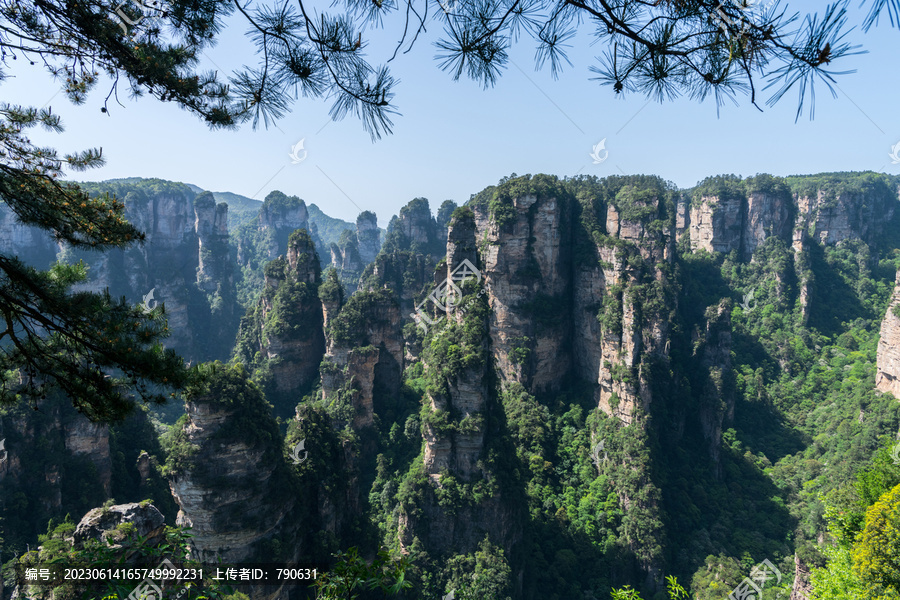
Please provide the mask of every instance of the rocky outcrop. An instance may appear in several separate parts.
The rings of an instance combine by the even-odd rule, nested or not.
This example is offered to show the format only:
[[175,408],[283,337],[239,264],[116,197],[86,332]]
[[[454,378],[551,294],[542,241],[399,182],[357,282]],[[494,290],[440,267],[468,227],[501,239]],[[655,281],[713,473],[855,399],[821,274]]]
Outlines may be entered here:
[[807,235],[821,245],[834,245],[846,240],[857,239],[874,246],[898,207],[898,194],[886,177],[870,173],[855,174],[830,174],[786,179],[762,175],[742,181],[733,177],[711,178],[703,182],[696,192],[687,215],[680,207],[676,227],[678,232],[685,228],[690,231],[691,249],[726,253],[736,249],[743,260],[750,260],[754,250],[772,235],[794,246]]
[[352,294],[358,287],[365,265],[359,253],[359,246],[356,233],[346,229],[337,243],[333,243],[330,248],[331,265],[337,273],[348,295]]
[[705,196],[692,203],[689,214],[691,247],[693,251],[704,250],[711,252],[728,252],[734,249],[739,249],[741,245],[744,216],[744,199],[739,197],[729,197]]
[[[447,472],[465,481],[484,475],[476,466],[484,450],[484,422],[489,400],[487,371],[490,365],[483,364],[475,368],[466,368],[449,380],[444,393],[436,392],[428,394],[429,410],[446,414],[466,425],[451,431],[443,431],[439,426],[426,422],[423,427],[425,442],[424,461],[425,473],[438,482],[442,473]],[[481,319],[467,314],[485,289],[477,286],[467,287],[466,283],[480,284],[481,277],[477,269],[478,260],[475,244],[476,229],[474,214],[466,208],[457,211],[449,226],[447,249],[447,264],[441,275],[449,288],[457,290],[446,295],[447,300],[445,317],[459,324],[466,319]],[[466,348],[467,352],[487,353],[485,348],[489,342],[487,323],[482,322],[481,330],[485,332],[480,341],[481,348]],[[425,370],[443,367],[426,362]],[[439,356],[435,360],[439,362],[444,358]]]
[[691,217],[690,214],[690,198],[680,193],[676,205],[676,217],[675,226],[676,240],[679,241],[686,235],[690,236]]
[[289,235],[298,229],[308,229],[308,211],[304,201],[295,196],[288,196],[279,191],[273,191],[267,195],[260,210],[257,222],[257,229],[264,234],[268,242],[266,246],[267,256],[270,260],[285,252]]
[[148,545],[154,545],[163,539],[165,524],[163,515],[154,505],[148,502],[124,504],[92,509],[79,522],[73,535],[75,547],[82,547],[86,541],[91,540],[105,542],[108,536],[112,537],[114,543],[124,540],[124,534],[117,528],[124,523],[129,523],[134,526],[134,536],[145,537]]
[[810,568],[799,557],[795,552],[794,558],[795,566],[795,570],[791,593],[789,600],[809,600],[813,591],[813,587],[810,581]]
[[323,398],[333,397],[339,394],[346,394],[355,410],[354,424],[358,427],[371,426],[376,410],[374,391],[377,386],[388,396],[398,393],[403,364],[403,339],[401,331],[402,319],[396,298],[389,289],[375,290],[360,290],[350,298],[330,324],[326,339],[326,353],[320,368]]
[[877,354],[876,388],[883,392],[893,394],[896,398],[900,398],[900,313],[900,272],[898,272],[894,291],[881,325]]
[[720,462],[721,438],[724,423],[730,423],[734,417],[735,398],[733,386],[733,376],[731,358],[731,301],[723,300],[716,306],[710,307],[706,313],[706,328],[701,340],[695,340],[695,357],[706,369],[706,380],[701,383],[700,404],[700,422],[703,435],[707,443],[707,449],[718,474],[721,467]]
[[197,196],[189,186],[158,180],[147,180],[139,183],[106,182],[88,187],[89,193],[114,193],[125,205],[125,217],[146,235],[143,243],[100,253],[60,248],[60,254],[68,263],[83,259],[89,267],[89,281],[75,286],[75,290],[100,292],[108,288],[113,297],[124,296],[137,304],[143,304],[149,309],[164,304],[169,336],[162,343],[191,361],[227,356],[227,345],[233,341],[237,326],[235,315],[236,300],[228,242],[226,203],[216,205],[212,195],[207,192]]
[[406,239],[409,243],[427,247],[437,238],[437,226],[429,207],[428,201],[423,198],[417,198],[401,209],[397,223],[397,229]]
[[[48,399],[40,401],[34,411],[29,407],[27,412],[11,411],[0,417],[0,439],[4,448],[0,451],[0,481],[5,489],[13,490],[25,485],[33,484],[37,478],[43,479],[43,490],[39,497],[31,499],[29,510],[40,514],[43,520],[60,517],[58,513],[63,504],[62,490],[77,485],[90,500],[100,502],[111,491],[112,462],[108,426],[90,422],[84,415],[76,413],[70,402],[55,392]],[[35,446],[43,446],[43,453],[34,453]]]
[[317,376],[320,363],[325,351],[323,328],[323,306],[318,293],[320,282],[320,265],[313,241],[305,230],[299,230],[290,235],[286,255],[269,262],[265,268],[265,287],[253,311],[242,320],[239,333],[238,354],[246,364],[259,368],[265,367],[268,374],[265,390],[268,398],[278,409],[278,414],[289,415],[304,393],[308,392]]
[[842,192],[831,189],[819,189],[815,195],[798,195],[796,199],[798,210],[797,228],[806,230],[812,238],[824,245],[833,245],[848,239],[860,239],[872,246],[883,230],[884,224],[890,221],[896,208],[897,195],[887,190],[871,190],[867,192]]
[[[280,444],[281,438],[264,398],[257,388],[248,383],[242,369],[228,367],[203,395],[189,399],[185,406],[188,419],[179,433],[185,446],[195,450],[182,458],[182,466],[170,479],[170,489],[179,507],[176,525],[192,527],[191,547],[194,558],[201,561],[248,561],[274,558],[260,555],[266,541],[278,537],[288,540],[297,538],[297,530],[304,525],[288,518],[295,504]],[[285,560],[295,560],[301,549],[291,546]]]
[[356,234],[358,245],[358,252],[363,265],[367,265],[373,261],[378,253],[381,245],[380,236],[380,232],[378,228],[376,214],[370,211],[366,211],[357,216],[356,227]]
[[[163,563],[149,565],[138,561],[145,556],[135,548],[134,540],[141,537],[143,549],[158,547],[165,539],[165,524],[163,514],[150,502],[106,506],[90,510],[80,521],[71,537],[57,538],[52,542],[77,550],[83,550],[87,541],[99,543],[123,566],[139,564],[142,568],[159,566]],[[66,582],[65,591],[30,580],[26,579],[21,571],[10,596],[10,600],[53,600],[63,595],[68,597],[91,598],[107,597],[108,582],[85,578],[77,581],[73,580]],[[20,564],[28,567],[40,565],[37,552],[19,558]],[[7,598],[3,593],[3,585],[0,581],[0,598]],[[164,555],[159,560],[172,557]],[[38,550],[46,549],[43,544]]]
[[424,198],[415,198],[402,208],[397,216],[393,217],[389,223],[385,240],[384,249],[388,253],[400,251],[414,251],[438,257],[443,254],[446,238],[440,237],[440,230],[431,212],[428,200]]
[[508,218],[500,222],[491,216],[490,206],[474,205],[477,237],[485,250],[481,258],[483,285],[489,289],[491,346],[499,377],[506,383],[518,381],[531,391],[558,388],[571,369],[571,359],[565,333],[571,325],[566,308],[571,290],[570,261],[571,199],[561,186],[556,186],[541,194],[526,194],[509,199]]
[[98,476],[104,491],[108,495],[111,489],[112,461],[110,456],[109,435],[109,430],[107,425],[92,422],[82,415],[76,415],[63,425],[65,448],[73,455],[86,457],[96,468]]
[[224,203],[216,204],[213,195],[207,191],[194,199],[195,223],[195,230],[198,236],[199,250],[198,273],[198,286],[207,293],[215,292],[217,288],[231,289],[233,285],[233,276],[230,266],[228,246],[229,233],[227,227],[228,205]]
[[[669,273],[674,257],[674,215],[666,217],[668,201],[662,188],[652,196],[639,196],[635,190],[625,189],[617,197],[617,201],[607,206],[606,227],[607,236],[593,249],[595,260],[584,261],[578,267],[575,289],[575,352],[577,372],[584,378],[597,383],[596,398],[599,408],[629,424],[637,408],[647,409],[651,400],[650,383],[644,371],[649,362],[668,359],[669,323],[674,300],[669,292]],[[647,310],[651,302],[657,311]],[[654,295],[647,298],[647,291]]]
[[792,200],[786,187],[782,186],[772,191],[766,192],[753,191],[745,195],[702,196],[692,204],[687,221],[693,250],[701,249],[711,252],[728,252],[736,249],[743,260],[749,260],[756,248],[769,236],[775,236],[786,241],[790,239],[792,226]]

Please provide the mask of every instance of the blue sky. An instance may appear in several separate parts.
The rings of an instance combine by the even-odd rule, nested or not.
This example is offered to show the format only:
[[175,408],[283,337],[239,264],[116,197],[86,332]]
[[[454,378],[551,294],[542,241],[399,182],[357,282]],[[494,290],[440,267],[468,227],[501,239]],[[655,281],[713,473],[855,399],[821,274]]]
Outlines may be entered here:
[[[395,102],[402,114],[395,117],[394,134],[374,143],[352,115],[335,123],[328,117],[329,101],[300,99],[276,127],[213,132],[187,112],[149,97],[134,100],[120,89],[121,106],[112,103],[109,116],[99,111],[110,86],[100,84],[83,106],[72,106],[44,70],[20,60],[9,68],[10,79],[3,83],[4,101],[34,106],[51,105],[67,128],[62,135],[34,132],[33,141],[67,151],[102,146],[107,165],[77,176],[88,181],[139,175],[188,182],[213,191],[228,191],[260,199],[275,188],[319,205],[327,214],[352,221],[361,210],[376,211],[381,227],[413,197],[428,197],[434,211],[445,198],[460,203],[506,174],[544,173],[559,175],[652,173],[687,188],[708,175],[731,173],[748,176],[763,172],[782,175],[865,169],[900,174],[887,155],[900,136],[896,107],[899,89],[896,62],[900,31],[884,21],[866,34],[858,26],[849,37],[869,52],[847,58],[835,67],[858,71],[838,78],[838,98],[834,100],[823,85],[816,86],[816,118],[811,122],[805,114],[795,124],[796,94],[791,92],[776,107],[760,112],[739,96],[740,106],[724,105],[718,118],[714,101],[699,103],[686,99],[659,104],[638,95],[616,96],[611,88],[590,80],[589,68],[603,49],[583,27],[568,54],[572,64],[554,81],[548,70],[534,71],[534,43],[525,39],[512,49],[510,65],[496,87],[485,90],[465,78],[455,82],[434,60],[438,23],[432,22],[411,53],[401,54],[390,65],[399,82]],[[208,67],[228,71],[255,60],[242,22],[226,29],[218,46],[208,51]],[[400,32],[393,26],[370,35],[369,58],[378,65],[389,57]],[[597,166],[590,157],[591,147],[605,137],[609,158]],[[300,164],[291,164],[290,148],[303,138],[307,157]],[[822,10],[823,3],[789,1],[790,11]],[[865,12],[853,3],[850,22],[861,25]]]

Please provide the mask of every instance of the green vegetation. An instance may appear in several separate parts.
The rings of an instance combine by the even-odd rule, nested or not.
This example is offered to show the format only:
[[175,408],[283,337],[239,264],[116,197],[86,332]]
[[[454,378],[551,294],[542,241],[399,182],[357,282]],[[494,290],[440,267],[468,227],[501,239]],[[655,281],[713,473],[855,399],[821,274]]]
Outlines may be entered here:
[[[133,523],[123,523],[105,540],[87,540],[83,546],[74,546],[71,537],[76,525],[67,519],[63,523],[49,522],[46,533],[38,537],[42,547],[40,552],[32,551],[4,565],[4,574],[15,565],[22,569],[56,563],[65,566],[100,566],[113,569],[140,566],[144,568],[165,568],[162,561],[168,560],[184,568],[198,570],[206,565],[190,558],[188,551],[189,532],[180,528],[166,527],[161,540],[137,536]],[[85,600],[89,599],[126,600],[141,581],[121,578],[117,579],[68,581],[60,585],[34,582],[19,592],[36,597],[42,594],[51,594],[56,600]],[[167,600],[237,600],[231,588],[213,579],[214,572],[206,569],[204,579],[175,586],[169,583],[163,597]]]

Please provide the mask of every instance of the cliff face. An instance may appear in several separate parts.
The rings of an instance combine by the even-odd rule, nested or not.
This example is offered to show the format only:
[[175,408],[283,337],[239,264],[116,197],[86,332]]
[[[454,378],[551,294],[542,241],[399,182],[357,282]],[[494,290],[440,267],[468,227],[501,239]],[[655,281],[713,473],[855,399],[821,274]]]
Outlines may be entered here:
[[273,191],[266,197],[260,210],[258,221],[258,230],[267,235],[268,258],[273,259],[284,252],[284,243],[293,231],[301,228],[308,229],[308,212],[304,201],[294,196],[289,197],[280,192]]
[[762,175],[742,181],[726,177],[710,178],[699,186],[689,207],[679,207],[678,229],[690,232],[691,249],[718,252],[738,251],[742,260],[750,260],[755,249],[769,236],[774,236],[789,244],[795,244],[805,233],[821,245],[834,245],[846,240],[858,239],[870,245],[876,245],[886,222],[890,221],[897,206],[898,194],[883,177],[872,174],[860,176],[849,183],[839,176],[794,177],[785,179]]
[[389,395],[399,391],[400,379],[404,362],[403,349],[402,322],[399,306],[394,295],[387,289],[374,290],[361,290],[352,296],[330,324],[326,336],[326,353],[320,369],[323,398],[332,398],[339,394],[346,394],[354,411],[353,422],[356,427],[371,426],[376,408],[374,402],[374,391],[377,385]]
[[[98,292],[108,288],[113,296],[124,296],[137,304],[145,303],[150,309],[164,303],[170,334],[162,343],[190,360],[203,360],[226,356],[236,330],[234,281],[228,247],[227,204],[216,205],[208,191],[198,196],[186,185],[148,179],[141,183],[120,183],[114,182],[85,185],[90,193],[113,193],[125,203],[125,217],[146,235],[145,243],[130,246],[126,249],[99,253],[60,248],[61,257],[68,262],[84,260],[89,267],[88,280],[74,289]],[[18,247],[15,251],[30,261],[32,250]]]
[[559,187],[540,195],[529,194],[511,198],[509,216],[499,223],[485,206],[475,206],[477,236],[483,246],[482,273],[492,312],[490,319],[491,346],[499,375],[504,382],[518,381],[530,390],[557,388],[571,369],[571,359],[565,333],[571,326],[566,309],[571,288],[570,259],[571,206],[569,196]]
[[380,233],[378,229],[376,214],[370,211],[366,211],[357,216],[356,227],[356,233],[357,237],[359,254],[363,265],[371,263],[375,258],[381,246]]
[[[198,560],[248,561],[276,558],[266,554],[266,541],[275,538],[296,539],[297,529],[304,525],[287,518],[294,508],[295,500],[281,449],[277,427],[260,392],[248,383],[241,368],[226,368],[219,364],[220,371],[205,392],[190,398],[185,407],[188,418],[179,433],[185,447],[194,449],[180,457],[180,467],[170,479],[171,491],[179,507],[177,525],[192,527],[192,551]],[[299,555],[300,547],[288,546],[290,550],[283,560],[294,560]]]
[[[491,342],[485,281],[477,270],[480,261],[475,248],[475,217],[469,209],[458,209],[449,225],[446,265],[436,273],[436,289],[445,290],[444,283],[451,282],[457,289],[441,297],[447,312],[437,310],[443,318],[430,329],[422,359],[426,378],[431,384],[424,400],[422,435],[424,440],[423,465],[428,481],[424,485],[421,511],[401,511],[398,534],[401,547],[407,549],[417,538],[436,552],[472,552],[486,536],[509,550],[521,539],[520,515],[505,502],[502,490],[494,489],[477,502],[464,505],[449,513],[438,500],[439,491],[448,486],[484,486],[490,490],[497,475],[491,471],[486,449],[487,423],[498,408],[490,390],[492,368],[489,351]],[[449,354],[448,340],[466,359],[461,366]]]
[[[425,442],[424,459],[425,473],[439,483],[442,471],[468,481],[483,474],[476,465],[484,450],[484,419],[488,406],[488,365],[480,364],[476,367],[465,368],[448,382],[444,393],[430,393],[427,399],[431,411],[449,415],[469,425],[450,432],[441,430],[440,426],[426,422],[423,427]],[[459,266],[464,264],[479,265],[475,246],[476,234],[474,214],[463,208],[449,225],[447,248],[447,264],[442,273],[445,281],[452,281],[454,285],[463,286],[464,282]],[[488,331],[486,320],[478,316],[465,316],[473,303],[478,302],[477,295],[483,288],[476,288],[466,296],[465,302],[458,291],[454,299],[456,304],[444,315],[459,326],[468,318],[480,323],[482,332]],[[490,341],[486,334],[473,343],[481,347],[472,350],[486,355],[486,348]],[[442,365],[429,364],[427,357],[424,365],[426,370],[440,369]],[[471,274],[467,279],[477,283],[479,275]],[[435,363],[443,358],[430,356]]]
[[265,287],[255,307],[241,322],[237,352],[245,363],[257,369],[266,367],[266,395],[283,416],[290,414],[302,395],[310,389],[315,379],[325,348],[323,329],[323,305],[317,294],[320,282],[320,265],[313,241],[305,230],[298,230],[290,236],[286,256],[277,258],[265,266]]
[[736,249],[744,260],[749,260],[756,248],[770,235],[786,240],[790,239],[792,227],[793,202],[785,187],[766,192],[752,192],[735,196],[703,196],[691,205],[688,213],[687,226],[690,232],[692,250],[705,250],[711,252],[729,252]]
[[252,270],[261,269],[264,264],[286,253],[290,235],[298,229],[310,230],[309,215],[305,202],[296,196],[289,196],[279,191],[272,191],[266,197],[259,210],[258,215],[247,224],[239,229],[237,235],[237,263]]
[[880,329],[880,338],[877,350],[877,361],[876,384],[877,389],[883,392],[892,394],[900,399],[900,316],[896,313],[900,312],[900,272],[898,272],[894,291]]
[[[674,258],[674,205],[662,191],[638,198],[632,190],[624,189],[605,209],[605,230],[589,248],[590,260],[580,261],[575,267],[573,342],[576,372],[582,378],[596,383],[595,399],[602,410],[627,424],[631,423],[636,407],[648,408],[651,400],[650,385],[644,373],[646,361],[667,360],[670,312],[674,309],[675,298],[670,292],[670,271]],[[656,310],[647,310],[652,303]]]
[[24,225],[19,222],[15,214],[5,203],[0,203],[0,253],[8,255],[17,255],[27,263],[39,268],[45,268],[55,261],[58,249],[51,237],[38,228]]
[[892,198],[882,192],[836,192],[829,190],[818,190],[814,196],[800,194],[796,199],[799,211],[797,227],[807,230],[812,237],[822,244],[829,246],[848,239],[860,239],[872,246],[882,231],[884,223],[890,221],[895,209],[896,192]]
[[65,448],[75,456],[84,456],[94,465],[105,494],[109,495],[111,488],[112,462],[110,454],[109,433],[108,426],[91,422],[80,414],[63,424]]
[[4,537],[8,543],[24,545],[35,530],[45,530],[47,521],[53,518],[58,519],[68,512],[79,514],[89,507],[101,503],[112,491],[113,464],[108,426],[92,423],[78,413],[61,394],[52,391],[46,399],[39,401],[35,409],[28,405],[19,405],[6,408],[0,416],[0,438],[3,448],[0,452],[0,519],[15,525],[7,529]]
[[330,246],[331,265],[337,272],[348,296],[357,290],[365,264],[360,255],[358,242],[356,234],[351,231],[347,230],[342,235],[338,242]]
[[721,467],[720,462],[721,440],[723,424],[733,422],[735,401],[731,355],[731,303],[723,300],[720,304],[707,310],[705,332],[697,347],[696,357],[705,368],[708,374],[704,382],[700,396],[700,423],[703,434],[708,444],[707,448],[718,475]]

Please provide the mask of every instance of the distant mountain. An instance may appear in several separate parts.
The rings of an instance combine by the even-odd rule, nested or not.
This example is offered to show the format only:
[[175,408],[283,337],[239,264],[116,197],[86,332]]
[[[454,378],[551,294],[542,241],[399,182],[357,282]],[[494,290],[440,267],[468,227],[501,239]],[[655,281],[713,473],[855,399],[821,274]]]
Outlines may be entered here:
[[[217,202],[226,202],[229,206],[228,225],[230,232],[253,219],[258,213],[263,201],[249,198],[230,192],[211,192]],[[355,224],[335,218],[326,214],[315,204],[308,204],[309,222],[317,228],[319,237],[326,247],[338,242],[344,230],[355,230]],[[207,191],[192,184],[185,184],[197,193]]]
[[[222,202],[227,203],[229,207],[228,216],[228,230],[232,231],[250,220],[258,214],[259,210],[262,205],[262,201],[250,198],[230,192],[211,192],[217,203]],[[207,191],[193,184],[185,184],[197,194]]]
[[316,225],[319,238],[329,248],[332,243],[338,243],[342,233],[346,230],[350,230],[355,231],[356,225],[352,223],[328,216],[315,204],[308,204],[308,217],[310,222]]

